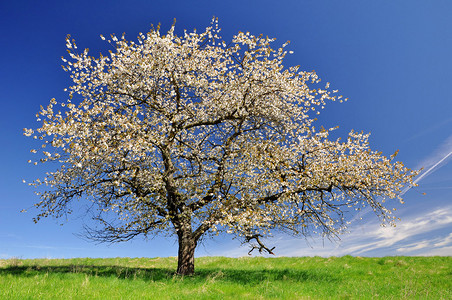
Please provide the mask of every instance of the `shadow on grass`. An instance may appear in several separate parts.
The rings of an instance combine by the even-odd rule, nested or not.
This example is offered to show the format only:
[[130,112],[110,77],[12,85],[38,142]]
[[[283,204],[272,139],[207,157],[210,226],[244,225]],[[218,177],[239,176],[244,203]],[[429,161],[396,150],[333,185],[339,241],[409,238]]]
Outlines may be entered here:
[[111,265],[107,266],[85,265],[47,266],[32,265],[30,266],[12,266],[4,268],[0,268],[0,276],[10,275],[22,277],[30,277],[49,274],[60,276],[64,276],[68,274],[84,274],[89,276],[106,277],[113,277],[126,280],[138,279],[148,281],[165,281],[177,279],[182,280],[204,281],[214,279],[215,281],[232,282],[244,285],[253,285],[261,283],[264,281],[282,281],[305,282],[309,281],[326,282],[336,282],[342,279],[317,269],[310,270],[274,269],[251,270],[239,269],[201,268],[197,269],[194,275],[183,278],[175,275],[174,269],[166,268],[133,268]]

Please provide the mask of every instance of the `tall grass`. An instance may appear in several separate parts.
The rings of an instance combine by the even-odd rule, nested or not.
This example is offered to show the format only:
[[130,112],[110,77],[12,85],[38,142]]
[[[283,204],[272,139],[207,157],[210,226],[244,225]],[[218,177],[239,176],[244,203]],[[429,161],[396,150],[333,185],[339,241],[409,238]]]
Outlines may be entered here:
[[174,275],[177,262],[176,258],[122,258],[100,259],[83,258],[71,259],[0,260],[0,299],[329,299],[452,299],[452,257],[397,257],[369,258],[345,256],[325,258],[317,257],[283,258],[249,258],[202,257],[196,259],[196,274],[187,278]]

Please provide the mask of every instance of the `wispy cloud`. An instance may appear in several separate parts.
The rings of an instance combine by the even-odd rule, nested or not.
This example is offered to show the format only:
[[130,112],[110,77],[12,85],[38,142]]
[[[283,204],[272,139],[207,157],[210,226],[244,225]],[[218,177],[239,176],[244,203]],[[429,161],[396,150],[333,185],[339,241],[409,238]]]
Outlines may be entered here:
[[[434,247],[440,247],[448,245],[451,245],[452,247],[452,233],[450,233],[445,239],[441,241],[434,244]],[[452,256],[452,251],[451,254]]]
[[[449,227],[452,223],[452,207],[445,207],[436,209],[428,213],[420,212],[422,214],[401,221],[397,227],[383,227],[373,230],[369,230],[369,227],[365,234],[358,234],[350,240],[354,242],[361,238],[365,241],[370,241],[360,245],[360,249],[355,250],[356,254],[363,254],[377,249],[381,250],[393,246],[397,246],[398,252],[404,252],[407,254],[412,251],[428,247],[428,246],[433,247],[433,241],[438,241],[438,239],[425,240],[412,244],[406,244],[407,242],[412,240],[412,238],[441,229]],[[373,226],[375,224],[370,223],[366,227]]]
[[406,253],[408,252],[412,252],[416,250],[427,248],[431,245],[431,242],[426,240],[422,240],[424,241],[421,241],[407,245],[403,247],[396,249],[397,252],[402,252]]
[[441,255],[443,255],[452,255],[452,251],[447,252],[446,249],[452,249],[452,233],[445,237],[435,238],[429,240],[425,240],[407,245],[396,250],[399,252],[412,252],[421,249],[427,250],[416,255],[439,255],[441,254],[431,254],[434,253],[445,253]]
[[[440,145],[436,151],[435,151],[425,159],[422,161],[419,167],[424,167],[424,171],[414,180],[415,185],[419,182],[425,177],[429,175],[446,163],[452,156],[452,134]],[[412,188],[412,186],[409,186],[402,191],[401,195],[405,194],[408,190]]]
[[448,246],[450,247],[444,247],[432,249],[428,251],[425,252],[421,252],[416,254],[418,256],[451,256],[452,254],[452,246]]

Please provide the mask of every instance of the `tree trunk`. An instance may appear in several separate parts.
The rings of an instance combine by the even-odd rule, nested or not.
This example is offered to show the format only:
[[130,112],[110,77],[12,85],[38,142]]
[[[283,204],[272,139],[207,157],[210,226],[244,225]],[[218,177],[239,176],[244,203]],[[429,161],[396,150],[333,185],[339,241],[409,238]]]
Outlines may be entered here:
[[185,276],[194,274],[194,255],[196,246],[196,242],[193,236],[191,230],[181,230],[178,234],[179,244],[178,257],[178,261],[177,274]]

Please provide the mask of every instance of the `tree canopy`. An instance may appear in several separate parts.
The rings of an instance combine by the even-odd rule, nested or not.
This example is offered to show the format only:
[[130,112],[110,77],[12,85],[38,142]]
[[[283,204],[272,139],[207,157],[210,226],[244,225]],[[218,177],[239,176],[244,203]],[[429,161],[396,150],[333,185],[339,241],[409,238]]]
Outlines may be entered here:
[[344,140],[329,140],[329,134],[334,129],[315,128],[315,115],[330,101],[343,101],[328,85],[320,87],[320,80],[315,72],[302,71],[297,67],[284,68],[283,63],[288,42],[275,50],[270,46],[275,39],[240,32],[227,43],[219,36],[220,30],[215,19],[203,33],[185,31],[181,36],[175,35],[175,25],[163,36],[158,27],[145,34],[140,34],[135,42],[113,35],[107,41],[113,47],[108,55],[89,56],[88,49],[79,52],[75,43],[68,35],[66,42],[69,57],[61,59],[74,84],[67,88],[69,99],[59,102],[54,99],[36,115],[42,126],[35,130],[25,128],[25,134],[42,140],[43,155],[37,162],[57,161],[57,168],[31,184],[43,187],[37,206],[41,211],[34,220],[51,215],[60,217],[70,212],[75,199],[91,202],[89,208],[99,225],[89,230],[89,237],[106,242],[126,241],[140,235],[175,234],[179,242],[178,274],[192,274],[194,270],[194,251],[201,238],[222,232],[230,233],[250,243],[260,251],[273,252],[261,239],[278,229],[299,236],[314,232],[334,236],[344,229],[349,212],[368,206],[386,223],[394,220],[390,210],[384,206],[385,199],[399,198],[402,187],[413,183],[413,177],[418,173],[393,160],[396,154],[387,157],[369,148],[368,135],[352,131]]

